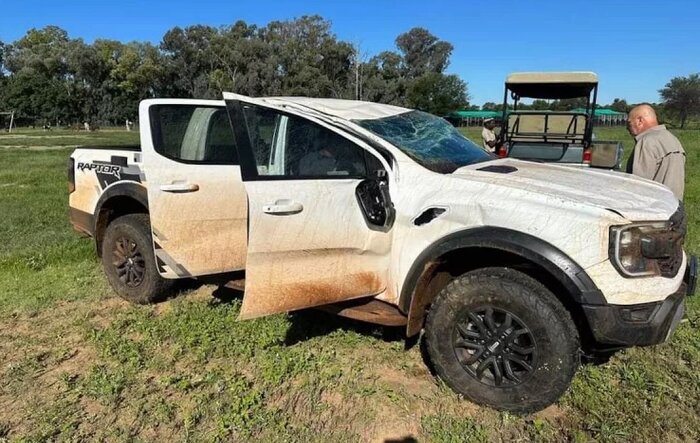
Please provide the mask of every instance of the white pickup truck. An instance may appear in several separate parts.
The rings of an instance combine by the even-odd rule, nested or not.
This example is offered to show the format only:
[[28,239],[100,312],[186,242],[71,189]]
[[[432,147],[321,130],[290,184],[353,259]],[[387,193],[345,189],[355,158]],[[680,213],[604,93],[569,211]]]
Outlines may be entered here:
[[438,375],[457,392],[478,403],[503,410],[526,412],[540,409],[559,399],[579,366],[581,351],[666,342],[684,314],[684,297],[694,291],[697,264],[682,249],[686,227],[684,209],[672,192],[659,184],[617,172],[580,169],[508,159],[498,159],[466,139],[441,118],[410,109],[365,102],[306,98],[251,98],[225,92],[223,101],[168,99],[145,100],[140,104],[140,148],[78,148],[69,163],[70,215],[74,228],[94,238],[108,279],[117,294],[135,303],[148,303],[166,297],[177,279],[194,278],[222,282],[245,275],[240,320],[320,305],[340,315],[385,325],[405,327],[409,337],[424,331],[425,344]]

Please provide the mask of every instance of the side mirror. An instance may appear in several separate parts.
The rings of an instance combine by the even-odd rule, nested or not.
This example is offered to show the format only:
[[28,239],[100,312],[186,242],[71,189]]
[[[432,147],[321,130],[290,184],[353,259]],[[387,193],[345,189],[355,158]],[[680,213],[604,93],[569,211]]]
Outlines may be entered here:
[[389,193],[388,176],[387,171],[380,169],[373,172],[372,177],[359,183],[356,189],[356,196],[364,217],[370,228],[386,232],[392,227],[395,217],[395,210]]

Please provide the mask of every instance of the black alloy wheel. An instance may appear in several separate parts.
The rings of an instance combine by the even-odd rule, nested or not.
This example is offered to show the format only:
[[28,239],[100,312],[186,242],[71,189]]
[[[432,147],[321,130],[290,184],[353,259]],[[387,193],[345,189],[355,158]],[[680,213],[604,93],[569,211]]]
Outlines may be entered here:
[[138,244],[130,238],[124,237],[120,237],[116,242],[113,250],[113,264],[116,269],[117,275],[122,283],[129,287],[138,287],[143,281],[145,270],[145,260]]
[[454,352],[459,362],[468,373],[481,382],[489,386],[514,386],[526,380],[536,366],[537,356],[537,348],[532,332],[518,317],[506,310],[485,306],[467,312],[463,320],[455,325],[453,337]]
[[455,278],[442,289],[430,306],[426,320],[424,338],[428,356],[438,376],[456,392],[477,403],[503,411],[526,413],[537,411],[555,402],[567,390],[580,362],[580,342],[578,332],[569,312],[550,290],[534,278],[516,269],[500,267],[489,267],[469,271]]
[[133,303],[146,304],[163,300],[172,294],[175,287],[175,280],[163,278],[160,274],[155,256],[151,234],[150,222],[148,214],[137,213],[120,216],[109,223],[105,231],[101,244],[101,258],[106,277],[114,290],[119,296]]

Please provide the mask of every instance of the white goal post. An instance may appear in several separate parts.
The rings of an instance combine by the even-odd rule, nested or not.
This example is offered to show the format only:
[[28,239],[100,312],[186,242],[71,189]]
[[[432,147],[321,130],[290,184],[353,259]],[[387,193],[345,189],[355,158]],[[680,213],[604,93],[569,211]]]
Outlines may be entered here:
[[9,123],[8,132],[12,132],[14,121],[14,111],[0,111],[0,116],[6,115],[9,116]]

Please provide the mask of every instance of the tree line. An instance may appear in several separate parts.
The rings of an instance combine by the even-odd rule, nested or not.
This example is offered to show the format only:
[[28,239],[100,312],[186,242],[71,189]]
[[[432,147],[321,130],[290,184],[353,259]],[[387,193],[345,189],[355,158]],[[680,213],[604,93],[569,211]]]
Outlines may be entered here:
[[[89,44],[78,38],[70,38],[66,31],[56,26],[29,30],[22,38],[10,43],[0,42],[0,111],[13,110],[21,123],[61,125],[86,121],[101,124],[123,124],[125,120],[136,120],[139,100],[158,97],[220,98],[223,90],[254,96],[304,96],[359,99],[419,109],[439,115],[462,109],[501,110],[502,104],[487,102],[482,106],[470,105],[467,84],[458,76],[445,73],[454,47],[423,28],[414,28],[396,37],[396,48],[369,57],[356,45],[339,39],[331,32],[331,23],[319,16],[305,16],[294,20],[271,22],[261,27],[240,21],[228,26],[218,27],[199,25],[167,30],[159,44],[98,39]],[[675,118],[682,128],[689,119],[700,114],[700,73],[673,78],[659,91],[662,102],[653,104],[663,119]],[[563,110],[586,106],[584,100],[536,100],[522,107],[536,110]],[[623,99],[617,99],[605,106],[626,113],[632,107]]]
[[305,16],[294,20],[273,22],[261,27],[240,21],[229,26],[217,27],[198,25],[167,30],[159,44],[98,39],[89,44],[78,38],[71,38],[66,31],[56,26],[29,30],[22,38],[7,44],[0,42],[0,110],[14,110],[17,117],[26,123],[60,125],[85,121],[106,124],[120,124],[136,118],[139,101],[146,98],[169,97],[220,99],[222,90],[253,96],[310,96],[366,100],[416,108],[440,115],[468,106],[467,84],[456,75],[445,74],[454,47],[422,28],[414,28],[396,37],[396,48],[368,57],[356,45],[339,39],[332,33],[330,22],[318,16]]

